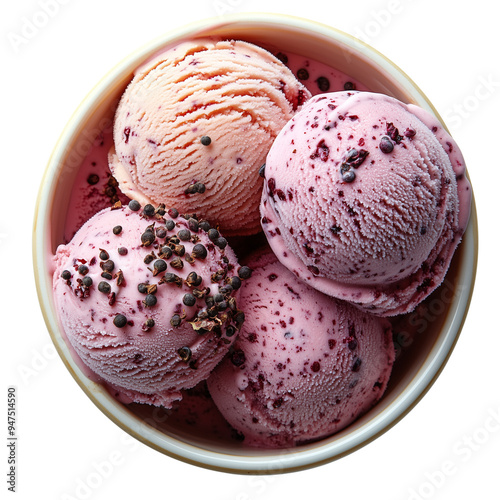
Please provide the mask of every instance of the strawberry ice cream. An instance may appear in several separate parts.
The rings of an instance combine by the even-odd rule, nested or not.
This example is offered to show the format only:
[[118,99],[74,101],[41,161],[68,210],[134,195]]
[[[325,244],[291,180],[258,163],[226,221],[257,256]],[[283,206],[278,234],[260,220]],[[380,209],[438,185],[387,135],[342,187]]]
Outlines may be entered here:
[[282,130],[268,154],[265,169],[265,184],[261,204],[262,224],[270,245],[282,263],[310,285],[327,294],[350,302],[365,310],[388,316],[409,312],[441,284],[455,250],[465,230],[469,216],[471,200],[470,184],[465,176],[465,163],[457,146],[435,117],[414,105],[406,105],[388,96],[365,92],[337,92],[313,97]]
[[181,398],[181,390],[192,387],[207,376],[228,351],[244,318],[238,309],[236,300],[241,283],[236,257],[218,231],[193,218],[184,218],[175,211],[149,205],[142,207],[134,200],[127,206],[119,206],[99,212],[80,229],[70,243],[58,247],[55,257],[56,268],[53,279],[54,297],[62,329],[79,358],[96,379],[109,387],[111,393],[124,402],[137,402],[168,407]]
[[208,380],[208,386],[213,400],[228,422],[244,436],[244,444],[270,448],[287,447],[324,437],[342,429],[372,407],[382,396],[386,388],[394,360],[394,349],[389,321],[360,311],[351,305],[325,295],[311,288],[282,265],[269,250],[251,259],[249,265],[253,270],[252,278],[242,287],[240,299],[246,319],[239,336],[227,358],[216,368]]
[[211,221],[216,221],[226,236],[252,234],[260,231],[259,204],[262,181],[258,172],[275,137],[300,106],[312,95],[283,63],[266,50],[246,42],[200,39],[179,44],[161,53],[139,68],[122,97],[116,113],[114,128],[114,145],[109,156],[110,168],[124,194],[145,203],[175,205],[180,211],[195,213]]

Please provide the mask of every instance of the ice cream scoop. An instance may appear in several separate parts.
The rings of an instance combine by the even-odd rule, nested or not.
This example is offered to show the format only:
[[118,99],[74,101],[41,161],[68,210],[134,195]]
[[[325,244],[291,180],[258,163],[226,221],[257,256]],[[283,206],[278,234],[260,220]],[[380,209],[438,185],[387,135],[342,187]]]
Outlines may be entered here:
[[440,285],[467,225],[471,202],[471,189],[465,174],[465,163],[457,145],[433,115],[413,105],[406,105],[388,96],[366,92],[339,92],[315,96],[290,121],[279,134],[267,157],[261,209],[263,227],[269,242],[281,262],[307,283],[325,293],[351,302],[362,308],[381,315],[395,315],[410,311]]
[[236,301],[241,281],[237,274],[239,267],[234,253],[216,230],[193,218],[184,218],[175,210],[166,211],[163,207],[143,206],[132,200],[129,205],[103,210],[86,222],[67,245],[60,245],[54,258],[55,270],[53,277],[54,300],[62,330],[84,366],[91,371],[90,376],[108,386],[112,394],[125,402],[147,403],[168,408],[181,397],[181,390],[192,387],[205,378],[228,351],[244,317],[237,307]]
[[180,211],[194,213],[217,223],[225,235],[255,234],[260,231],[259,204],[262,181],[258,172],[275,137],[300,106],[311,94],[284,64],[266,50],[246,42],[197,39],[171,47],[137,69],[118,106],[114,126],[114,145],[109,154],[110,168],[124,194],[145,203],[175,205]]
[[249,264],[253,271],[252,278],[242,286],[240,299],[246,318],[239,336],[230,353],[212,373],[207,382],[210,393],[219,410],[231,425],[243,435],[245,444],[269,448],[288,447],[324,437],[344,428],[369,409],[382,397],[388,382],[394,360],[394,349],[389,321],[361,311],[348,303],[334,299],[315,290],[299,279],[279,262],[272,252],[264,251],[251,258]]

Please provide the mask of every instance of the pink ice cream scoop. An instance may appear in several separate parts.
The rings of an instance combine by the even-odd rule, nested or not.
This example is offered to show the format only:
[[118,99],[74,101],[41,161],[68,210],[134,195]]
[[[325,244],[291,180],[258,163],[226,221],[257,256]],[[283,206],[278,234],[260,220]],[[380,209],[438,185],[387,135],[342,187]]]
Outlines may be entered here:
[[363,92],[339,92],[316,96],[283,128],[268,154],[265,169],[265,183],[261,205],[262,224],[270,245],[282,263],[310,285],[329,295],[346,300],[374,313],[390,316],[410,311],[441,284],[468,222],[471,202],[471,187],[465,175],[465,162],[455,142],[431,114],[413,105],[407,105],[385,95]]
[[90,371],[90,376],[110,387],[111,394],[126,402],[136,402],[168,407],[181,398],[181,390],[195,386],[199,381],[204,380],[228,351],[244,318],[236,303],[241,281],[238,275],[239,266],[233,252],[216,230],[193,218],[183,218],[174,210],[167,211],[147,205],[142,209],[134,200],[127,206],[103,210],[90,219],[76,234],[70,243],[58,247],[55,257],[55,271],[53,277],[54,299],[62,329],[77,356]]
[[266,50],[246,42],[200,39],[179,44],[163,52],[137,69],[118,106],[114,126],[114,146],[109,153],[110,168],[124,194],[145,203],[163,203],[176,207],[183,212],[194,213],[217,223],[226,236],[254,234],[260,231],[259,205],[262,182],[258,172],[275,137],[300,106],[311,94],[284,64]]
[[363,312],[349,304],[329,297],[310,287],[282,265],[269,250],[251,259],[249,265],[253,270],[252,278],[243,284],[240,298],[246,318],[239,336],[230,353],[214,371],[207,381],[210,393],[219,410],[231,425],[244,436],[244,443],[253,446],[276,448],[292,446],[325,437],[347,426],[378,402],[387,386],[395,356],[390,325],[388,321]]

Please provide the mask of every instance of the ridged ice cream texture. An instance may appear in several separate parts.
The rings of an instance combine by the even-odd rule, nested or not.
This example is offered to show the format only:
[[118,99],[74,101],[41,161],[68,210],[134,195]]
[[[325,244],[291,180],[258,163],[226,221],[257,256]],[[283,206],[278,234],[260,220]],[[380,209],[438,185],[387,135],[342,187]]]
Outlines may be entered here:
[[[184,213],[195,213],[217,224],[226,236],[252,234],[260,232],[259,205],[262,180],[258,172],[275,137],[304,101],[310,97],[310,93],[284,64],[266,50],[246,42],[200,39],[181,43],[159,54],[139,68],[122,96],[115,116],[114,131],[115,146],[109,153],[110,167],[124,194],[141,202],[174,206]],[[186,194],[188,187],[198,182],[204,184],[205,192]],[[203,135],[211,139],[209,146],[201,143]]]
[[[441,283],[466,227],[470,212],[471,188],[465,174],[465,162],[455,142],[435,117],[414,105],[407,105],[389,96],[365,92],[339,92],[316,96],[283,128],[267,156],[261,211],[264,230],[271,246],[281,261],[297,275],[322,292],[348,301],[378,314],[391,316],[411,311]],[[348,183],[343,176],[347,170],[356,177]],[[391,142],[383,153],[381,140]]]
[[[180,241],[185,249],[182,269],[171,266],[177,254],[161,259],[168,263],[166,271],[154,274],[155,262],[160,259],[160,249],[167,239],[158,237],[151,246],[143,246],[141,236],[148,226],[154,225],[155,230],[166,225],[160,219],[147,217],[126,207],[115,210],[106,209],[93,216],[76,234],[70,243],[58,247],[55,257],[55,271],[53,277],[54,300],[62,330],[84,367],[90,369],[89,376],[109,387],[112,394],[122,401],[144,403],[167,407],[182,397],[181,390],[195,386],[200,381],[206,379],[211,371],[227,352],[235,337],[225,327],[235,323],[219,314],[221,329],[220,334],[213,330],[202,333],[191,324],[206,306],[204,299],[198,299],[194,306],[184,304],[183,297],[195,289],[209,289],[212,297],[225,281],[212,281],[212,275],[220,271],[223,277],[236,275],[238,266],[234,253],[228,246],[223,250],[212,244],[203,230],[191,233],[191,241]],[[148,307],[144,303],[147,295],[137,290],[140,283],[157,286],[157,291],[152,293],[157,299],[156,305]],[[192,252],[196,240],[207,248],[207,258],[196,258],[191,265],[184,257]],[[188,226],[187,221],[178,216],[174,230],[166,232],[169,238]],[[173,283],[160,283],[166,273],[174,273],[181,279],[179,287]],[[199,286],[188,286],[187,279],[190,272],[196,272],[203,280]],[[106,261],[114,262],[112,278],[102,277],[103,269],[101,265]],[[116,327],[113,321],[117,314],[124,315],[128,322],[124,328]],[[176,313],[182,318],[181,326],[172,327],[171,320]],[[102,293],[98,288],[100,282],[105,282],[111,287],[108,293]],[[77,271],[80,264],[88,266],[88,273],[84,276]],[[92,278],[92,285],[87,288],[81,284],[84,277]],[[154,319],[154,327],[143,329],[147,319]],[[70,271],[71,277],[68,281],[60,275],[65,269]],[[118,236],[112,232],[115,226],[123,226]],[[109,259],[101,260],[101,249],[107,252]],[[191,351],[189,359],[179,353],[186,354],[186,346]],[[156,257],[150,262],[145,258],[153,253]],[[237,298],[239,291],[233,291],[230,296]],[[123,278],[122,284],[118,280],[120,271]]]
[[327,296],[311,288],[282,265],[271,251],[266,251],[250,259],[249,265],[253,270],[252,278],[242,286],[241,298],[246,319],[232,352],[216,368],[207,381],[212,398],[227,421],[244,436],[243,444],[252,446],[274,448],[290,447],[325,437],[343,429],[372,407],[383,395],[390,377],[395,356],[390,323],[386,320],[363,312],[348,303]]

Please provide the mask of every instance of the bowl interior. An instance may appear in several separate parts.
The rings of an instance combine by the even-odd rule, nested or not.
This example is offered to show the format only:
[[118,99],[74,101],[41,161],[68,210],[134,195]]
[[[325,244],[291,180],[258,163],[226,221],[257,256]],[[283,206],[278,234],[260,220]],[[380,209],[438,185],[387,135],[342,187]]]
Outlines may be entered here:
[[[477,238],[474,206],[471,221],[444,283],[425,303],[423,307],[393,324],[398,355],[390,384],[382,401],[348,428],[327,439],[289,450],[252,450],[228,436],[208,436],[202,427],[184,425],[164,410],[144,405],[123,405],[112,398],[103,387],[90,381],[73,357],[61,334],[52,300],[52,256],[58,244],[62,243],[66,215],[71,209],[71,190],[79,168],[98,134],[111,130],[115,108],[136,67],[160,49],[187,37],[215,36],[245,40],[272,49],[296,53],[332,66],[358,80],[374,91],[388,94],[401,100],[434,111],[428,100],[408,77],[383,56],[363,43],[337,30],[301,19],[267,14],[230,17],[223,21],[208,21],[182,28],[156,40],[132,55],[108,73],[82,103],[63,132],[47,167],[38,198],[34,230],[34,263],[39,298],[46,323],[56,348],[74,378],[97,406],[122,428],[151,447],[182,460],[211,468],[235,472],[285,472],[319,464],[342,456],[369,442],[396,422],[420,399],[442,369],[456,341],[466,315],[475,276]],[[416,330],[419,334],[414,337],[411,333]]]

